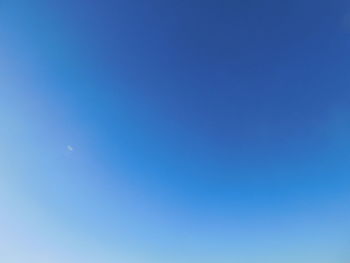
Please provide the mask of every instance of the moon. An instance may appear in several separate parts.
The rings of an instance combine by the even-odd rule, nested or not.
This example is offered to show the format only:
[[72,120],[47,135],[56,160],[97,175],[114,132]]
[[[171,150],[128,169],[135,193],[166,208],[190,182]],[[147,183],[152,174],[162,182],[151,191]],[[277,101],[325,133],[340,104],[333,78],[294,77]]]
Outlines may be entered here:
[[71,145],[67,145],[67,150],[71,152],[75,151],[74,150],[74,149]]

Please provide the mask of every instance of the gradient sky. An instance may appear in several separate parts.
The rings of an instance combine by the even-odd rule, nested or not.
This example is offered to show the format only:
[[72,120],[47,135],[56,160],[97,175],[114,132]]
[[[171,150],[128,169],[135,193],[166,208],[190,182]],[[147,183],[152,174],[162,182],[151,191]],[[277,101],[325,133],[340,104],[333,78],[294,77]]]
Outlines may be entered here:
[[349,1],[333,0],[242,1],[176,0],[99,0],[2,0],[0,7],[0,262],[12,263],[256,263],[260,262],[277,263],[344,263],[350,260],[350,8]]

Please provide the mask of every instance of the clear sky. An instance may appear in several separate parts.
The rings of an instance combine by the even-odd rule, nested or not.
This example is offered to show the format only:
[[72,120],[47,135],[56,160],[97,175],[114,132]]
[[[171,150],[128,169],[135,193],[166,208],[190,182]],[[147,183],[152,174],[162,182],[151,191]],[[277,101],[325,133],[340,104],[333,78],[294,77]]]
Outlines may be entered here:
[[0,261],[6,263],[245,263],[344,263],[350,261],[350,5],[348,1],[334,0],[288,0],[284,1],[232,0],[99,0],[2,0],[0,7]]

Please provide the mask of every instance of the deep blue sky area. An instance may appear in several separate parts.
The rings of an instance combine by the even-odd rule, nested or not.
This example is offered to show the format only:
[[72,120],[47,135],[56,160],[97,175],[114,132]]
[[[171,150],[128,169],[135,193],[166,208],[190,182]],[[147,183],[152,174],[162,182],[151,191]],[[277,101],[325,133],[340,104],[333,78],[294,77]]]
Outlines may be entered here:
[[43,262],[159,263],[297,262],[342,263],[349,259],[350,235],[349,181],[350,139],[350,3],[341,0],[245,1],[218,1],[66,0],[4,0],[0,5],[0,145],[0,205],[4,207],[4,218],[0,220],[0,232],[6,233],[0,240],[8,245],[0,249],[0,262]]

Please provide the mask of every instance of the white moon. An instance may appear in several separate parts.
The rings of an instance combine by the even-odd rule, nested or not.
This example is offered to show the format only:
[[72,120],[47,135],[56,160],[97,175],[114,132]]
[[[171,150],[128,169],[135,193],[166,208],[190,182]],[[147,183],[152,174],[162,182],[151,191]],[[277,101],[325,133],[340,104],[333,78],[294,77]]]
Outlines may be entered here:
[[67,145],[67,150],[71,152],[75,149],[70,145]]

